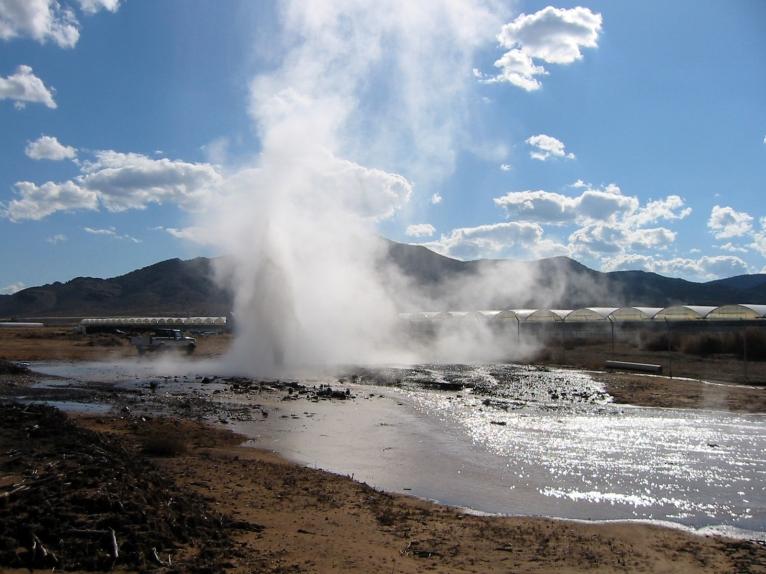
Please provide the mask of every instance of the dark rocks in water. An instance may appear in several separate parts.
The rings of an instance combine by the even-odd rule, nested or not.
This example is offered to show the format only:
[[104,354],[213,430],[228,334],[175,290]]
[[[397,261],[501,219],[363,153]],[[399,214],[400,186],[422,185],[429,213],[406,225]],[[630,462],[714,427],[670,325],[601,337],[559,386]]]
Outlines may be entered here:
[[490,421],[490,424],[501,426],[506,426],[507,424],[507,422],[503,421],[496,421],[492,420],[494,421]]

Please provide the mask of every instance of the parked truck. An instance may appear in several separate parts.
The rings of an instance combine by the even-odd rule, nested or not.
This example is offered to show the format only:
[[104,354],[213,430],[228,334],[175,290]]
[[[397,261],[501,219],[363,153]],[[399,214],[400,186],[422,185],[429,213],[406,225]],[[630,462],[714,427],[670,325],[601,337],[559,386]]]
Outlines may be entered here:
[[181,350],[188,354],[192,354],[196,348],[196,339],[182,334],[181,330],[175,329],[158,329],[153,334],[137,336],[131,338],[131,342],[136,348],[139,355],[151,352],[173,350]]

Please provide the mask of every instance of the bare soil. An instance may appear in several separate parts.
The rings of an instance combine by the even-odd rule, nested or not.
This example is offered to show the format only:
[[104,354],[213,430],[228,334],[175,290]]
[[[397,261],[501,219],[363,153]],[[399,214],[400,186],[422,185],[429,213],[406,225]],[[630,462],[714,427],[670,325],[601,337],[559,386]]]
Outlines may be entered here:
[[[79,334],[72,327],[57,327],[27,328],[0,328],[0,359],[19,361],[72,360],[106,360],[137,356],[137,352],[134,346],[130,344],[129,336],[109,333]],[[227,349],[231,339],[229,334],[218,334],[214,335],[197,336],[197,347],[194,357],[207,357],[220,355]]]
[[605,383],[607,392],[611,395],[616,403],[630,404],[639,406],[696,409],[708,409],[750,413],[766,413],[766,390],[763,386],[753,387],[730,384],[705,383],[693,380],[670,379],[666,377],[656,377],[624,373],[597,374],[595,378]]
[[766,386],[766,361],[748,361],[746,365],[742,360],[732,355],[721,354],[701,357],[676,351],[650,351],[642,349],[637,344],[625,343],[617,343],[613,352],[610,344],[605,342],[586,343],[571,345],[551,345],[529,359],[533,362],[550,365],[558,365],[591,370],[604,370],[605,361],[612,360],[656,364],[663,366],[663,375],[677,377],[720,382],[732,382],[742,384]]

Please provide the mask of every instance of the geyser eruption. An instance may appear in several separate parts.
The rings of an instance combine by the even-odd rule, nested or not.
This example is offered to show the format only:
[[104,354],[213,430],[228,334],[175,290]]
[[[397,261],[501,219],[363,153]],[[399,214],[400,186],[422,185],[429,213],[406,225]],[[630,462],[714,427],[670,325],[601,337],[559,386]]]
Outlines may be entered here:
[[218,272],[220,280],[233,291],[238,335],[227,361],[235,368],[256,375],[274,375],[296,368],[331,364],[415,360],[398,335],[398,309],[390,293],[409,292],[414,305],[427,305],[396,270],[385,264],[385,246],[376,235],[376,224],[407,209],[416,185],[431,186],[450,172],[457,149],[455,142],[464,129],[474,87],[471,71],[475,50],[492,42],[505,14],[494,3],[477,1],[386,2],[329,0],[309,2],[288,1],[281,4],[279,45],[285,47],[282,59],[273,71],[257,76],[251,84],[251,113],[263,146],[253,166],[230,176],[213,203],[205,211],[204,235],[228,255]]

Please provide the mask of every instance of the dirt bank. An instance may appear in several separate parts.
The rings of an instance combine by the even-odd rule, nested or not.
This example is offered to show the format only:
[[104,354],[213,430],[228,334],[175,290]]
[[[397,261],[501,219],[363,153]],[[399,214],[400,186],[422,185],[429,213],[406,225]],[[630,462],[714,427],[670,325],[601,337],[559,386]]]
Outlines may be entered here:
[[693,380],[685,380],[620,373],[599,373],[594,377],[604,383],[607,391],[613,398],[616,403],[630,404],[639,406],[692,409],[710,409],[751,413],[766,413],[766,388],[731,384],[706,383]]
[[[4,529],[2,563],[7,567],[16,559],[50,567],[53,551],[61,567],[66,559],[79,568],[154,569],[165,571],[199,570],[245,572],[551,572],[613,572],[766,572],[766,548],[756,544],[689,535],[679,531],[636,524],[593,525],[532,518],[471,517],[449,508],[410,498],[385,494],[341,476],[290,464],[270,453],[237,445],[238,436],[193,422],[170,419],[81,417],[74,426],[40,408],[5,407],[0,423],[0,468],[4,478],[0,486],[0,519]],[[105,466],[115,465],[121,479],[105,477]],[[91,536],[77,548],[67,536]],[[111,543],[112,528],[120,547],[115,561]],[[134,510],[127,519],[118,509],[120,503]],[[80,505],[93,500],[94,510],[84,513]],[[129,517],[140,517],[143,509],[145,524],[131,522]],[[205,528],[203,516],[217,528]],[[76,533],[94,530],[108,535]],[[29,533],[33,523],[38,542]],[[154,558],[153,546],[163,564]]]

